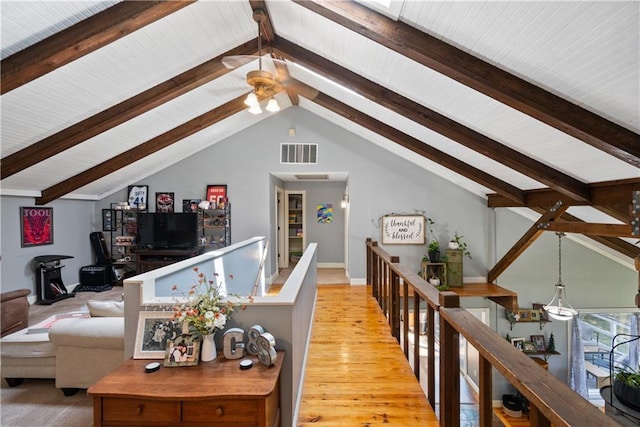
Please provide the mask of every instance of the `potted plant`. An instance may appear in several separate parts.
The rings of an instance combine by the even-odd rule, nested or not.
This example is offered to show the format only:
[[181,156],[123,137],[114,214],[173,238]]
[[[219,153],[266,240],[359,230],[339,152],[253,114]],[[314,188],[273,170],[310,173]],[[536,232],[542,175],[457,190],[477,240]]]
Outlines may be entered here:
[[467,248],[467,244],[463,239],[464,236],[459,235],[457,231],[454,232],[454,237],[450,240],[449,244],[449,248],[452,249],[456,250],[457,249],[462,251],[463,256],[466,256],[472,259],[471,255]]
[[437,240],[433,240],[429,243],[428,248],[428,253],[429,261],[432,263],[438,263],[440,257],[439,244]]
[[620,402],[629,407],[637,411],[640,411],[640,373],[632,371],[632,369],[622,368],[617,371],[614,375],[613,388],[613,392]]

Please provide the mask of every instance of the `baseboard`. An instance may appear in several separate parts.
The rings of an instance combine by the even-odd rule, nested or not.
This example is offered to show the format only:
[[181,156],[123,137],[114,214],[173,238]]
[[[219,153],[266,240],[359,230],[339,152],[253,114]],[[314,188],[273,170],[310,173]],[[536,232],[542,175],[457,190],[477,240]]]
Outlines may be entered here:
[[367,285],[366,278],[362,278],[354,279],[356,278],[351,278],[349,282],[351,286],[352,285]]
[[345,268],[345,267],[344,263],[317,263],[317,268]]

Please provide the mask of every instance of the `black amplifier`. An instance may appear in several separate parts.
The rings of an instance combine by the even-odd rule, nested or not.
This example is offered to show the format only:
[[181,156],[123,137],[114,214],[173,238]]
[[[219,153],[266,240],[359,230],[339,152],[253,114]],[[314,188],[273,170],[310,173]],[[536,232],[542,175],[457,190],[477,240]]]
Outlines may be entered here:
[[80,284],[76,291],[88,290],[95,291],[96,288],[105,287],[111,288],[112,284],[112,266],[108,265],[106,266],[93,265],[81,267],[79,274],[80,278]]

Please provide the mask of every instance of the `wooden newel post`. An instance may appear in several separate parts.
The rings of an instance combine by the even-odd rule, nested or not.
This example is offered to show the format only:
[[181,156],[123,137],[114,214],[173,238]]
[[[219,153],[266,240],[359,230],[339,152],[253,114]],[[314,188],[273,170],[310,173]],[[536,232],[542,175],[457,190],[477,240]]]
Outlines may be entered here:
[[371,285],[372,285],[372,272],[373,264],[372,260],[373,252],[371,248],[372,239],[370,238],[366,238],[366,244],[365,242],[366,250],[366,284]]
[[[440,315],[440,322],[440,426],[445,427],[460,427],[460,386],[459,371],[460,367],[459,352],[459,333]],[[439,299],[441,310],[444,308],[459,308],[459,299],[458,295],[452,292],[440,292]]]

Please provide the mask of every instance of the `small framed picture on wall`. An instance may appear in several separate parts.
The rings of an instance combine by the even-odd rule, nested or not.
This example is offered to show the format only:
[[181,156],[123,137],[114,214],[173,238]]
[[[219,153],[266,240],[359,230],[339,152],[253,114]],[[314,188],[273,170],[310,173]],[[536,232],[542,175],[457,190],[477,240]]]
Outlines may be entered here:
[[148,206],[148,185],[137,185],[133,186],[128,186],[128,195],[127,199],[130,207],[133,209],[143,210],[147,210]]
[[156,213],[170,213],[174,212],[174,192],[156,192],[155,195],[156,204],[155,209]]
[[20,221],[21,247],[28,247],[53,244],[53,208],[49,207],[20,207]]

